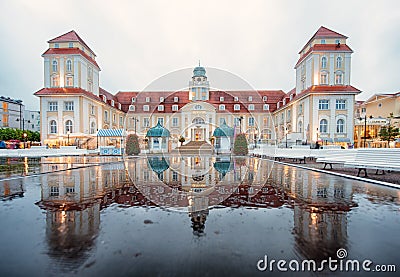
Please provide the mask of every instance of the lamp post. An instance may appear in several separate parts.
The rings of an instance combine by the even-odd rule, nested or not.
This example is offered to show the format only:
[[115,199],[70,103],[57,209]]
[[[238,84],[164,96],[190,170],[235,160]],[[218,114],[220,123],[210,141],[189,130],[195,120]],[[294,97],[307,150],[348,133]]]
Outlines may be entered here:
[[[16,121],[19,122],[20,122],[20,129],[21,127],[21,123],[22,125],[23,136],[24,142],[24,147],[25,149],[25,145],[27,134],[25,132],[25,119],[23,118],[21,118],[21,110],[20,113],[20,118],[17,118]],[[27,123],[30,123],[30,120],[26,120]]]
[[286,143],[286,148],[288,148],[288,146],[287,141],[288,143],[287,137],[288,133],[288,129],[289,128],[285,127],[285,131]]
[[134,120],[134,130],[135,134],[137,134],[136,130],[138,129],[136,129],[137,125],[136,124],[139,120],[135,117],[131,118]]
[[[363,119],[361,116],[359,119],[361,122],[364,118],[364,131],[363,141],[364,149],[366,146],[366,140],[367,124],[367,115],[365,114]],[[368,118],[372,119],[373,117],[372,115]]]
[[69,138],[70,136],[70,132],[68,129],[67,134],[68,141],[67,139],[68,147],[70,144]]
[[240,133],[242,133],[242,121],[244,118],[245,117],[241,116],[237,119],[239,120],[240,129]]

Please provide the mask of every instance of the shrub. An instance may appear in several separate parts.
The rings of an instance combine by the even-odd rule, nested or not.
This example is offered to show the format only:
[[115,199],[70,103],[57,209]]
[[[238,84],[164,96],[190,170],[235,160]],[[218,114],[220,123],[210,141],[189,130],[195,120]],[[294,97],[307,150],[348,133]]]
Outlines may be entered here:
[[137,155],[140,153],[140,149],[138,137],[136,134],[130,134],[132,135],[128,135],[126,141],[126,154],[129,155]]
[[233,153],[236,155],[247,155],[248,153],[248,145],[247,140],[245,136],[245,134],[238,134],[235,139],[234,144]]

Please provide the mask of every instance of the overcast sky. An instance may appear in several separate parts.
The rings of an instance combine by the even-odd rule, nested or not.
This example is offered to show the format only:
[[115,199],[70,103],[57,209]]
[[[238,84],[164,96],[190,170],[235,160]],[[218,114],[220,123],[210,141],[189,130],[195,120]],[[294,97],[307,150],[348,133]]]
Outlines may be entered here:
[[[24,101],[28,109],[39,109],[39,100],[32,94],[43,87],[43,61],[41,55],[48,47],[47,41],[74,29],[97,55],[97,61],[101,68],[100,85],[110,92],[142,90],[159,77],[173,71],[196,66],[200,59],[203,66],[226,70],[241,77],[256,89],[281,89],[286,92],[295,86],[295,66],[299,51],[321,25],[350,37],[347,42],[353,50],[351,84],[364,92],[358,98],[364,99],[374,93],[400,91],[400,5],[398,1],[284,1],[280,0],[266,1],[199,0],[131,1],[108,1],[0,0],[0,36],[0,95],[13,97]],[[189,82],[189,76],[181,81],[184,87]]]

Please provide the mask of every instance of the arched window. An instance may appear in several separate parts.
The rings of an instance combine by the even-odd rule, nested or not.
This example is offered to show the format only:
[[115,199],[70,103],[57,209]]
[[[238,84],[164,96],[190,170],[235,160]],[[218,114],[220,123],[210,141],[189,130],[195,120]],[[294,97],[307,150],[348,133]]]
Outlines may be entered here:
[[337,72],[335,75],[335,84],[343,84],[343,76],[341,72]]
[[298,132],[302,133],[303,132],[303,128],[302,121],[299,121],[298,124]]
[[336,66],[337,68],[341,68],[342,66],[342,59],[339,55],[336,60]]
[[52,134],[56,134],[57,132],[57,122],[55,120],[51,120],[50,123],[50,133]]
[[344,127],[345,123],[344,125],[344,121],[343,119],[339,119],[337,120],[336,131],[338,133],[344,133],[344,129],[345,131]]
[[69,132],[72,133],[73,131],[73,127],[72,122],[71,120],[67,120],[65,123],[65,133]]
[[319,129],[321,133],[327,133],[328,127],[328,123],[326,119],[322,119],[320,122],[320,127]]
[[67,66],[67,71],[71,72],[72,70],[72,61],[71,60],[67,60],[67,64],[66,62]]
[[326,84],[324,85],[328,84],[328,76],[326,72],[322,72],[321,75],[321,79],[320,83],[322,84]]
[[91,122],[90,129],[90,134],[94,134],[96,130],[96,126],[95,122]]
[[197,124],[205,124],[204,119],[200,118],[201,117],[197,117],[193,119],[192,123]]
[[58,75],[54,75],[53,77],[52,75],[52,87],[59,87],[59,79]]
[[321,68],[326,68],[327,66],[327,58],[326,57],[322,57],[321,62]]
[[56,60],[53,60],[52,65],[53,72],[57,72],[58,70],[58,64]]
[[202,108],[202,106],[200,105],[195,105],[195,110],[201,110]]

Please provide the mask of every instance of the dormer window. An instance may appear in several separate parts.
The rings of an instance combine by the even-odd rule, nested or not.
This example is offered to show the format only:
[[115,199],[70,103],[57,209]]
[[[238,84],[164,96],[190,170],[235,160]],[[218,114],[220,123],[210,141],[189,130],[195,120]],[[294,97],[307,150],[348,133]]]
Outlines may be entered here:
[[286,103],[286,99],[283,99],[283,105],[287,104]]
[[238,97],[234,97],[234,101],[238,102],[236,101],[238,101]]
[[160,97],[159,100],[160,103],[164,102],[164,97]]
[[224,101],[224,97],[220,97],[220,102],[223,102]]
[[59,48],[59,44],[57,43],[55,43],[54,47],[57,48]]
[[115,102],[113,101],[115,100],[111,100],[111,106],[115,107],[114,106]]
[[132,97],[131,102],[134,103],[135,103],[135,99],[136,101],[135,97]]
[[172,111],[178,111],[179,108],[178,105],[172,105]]
[[134,105],[130,105],[129,107],[129,111],[135,111],[135,106]]
[[220,112],[221,111],[225,110],[225,105],[224,104],[220,104],[219,107]]
[[145,100],[145,102],[149,103],[150,101],[150,97],[146,97]]
[[249,104],[248,109],[248,110],[253,111],[254,109],[254,104]]
[[158,105],[158,111],[164,111],[164,105]]
[[121,103],[118,103],[118,108],[120,111],[122,107]]
[[338,44],[336,45],[340,44],[340,40],[338,39],[336,39],[335,42],[335,44]]
[[104,103],[108,102],[107,101],[107,99],[105,95],[103,95],[102,98]]
[[269,111],[269,105],[268,104],[264,104],[263,106],[263,110],[267,111],[268,109]]
[[73,48],[73,43],[71,42],[69,42],[69,48]]
[[290,97],[290,102],[293,98],[293,94],[291,94]]
[[175,103],[179,101],[179,97],[174,97],[174,101]]
[[248,101],[252,101],[252,96],[249,96],[248,99]]
[[279,110],[280,106],[280,102],[277,103],[277,107]]
[[268,97],[267,99],[267,96],[263,96],[263,101],[267,101]]
[[239,104],[235,104],[234,106],[234,110],[237,111],[241,110],[240,109],[240,105]]
[[321,44],[326,44],[326,40],[325,39],[321,39]]

